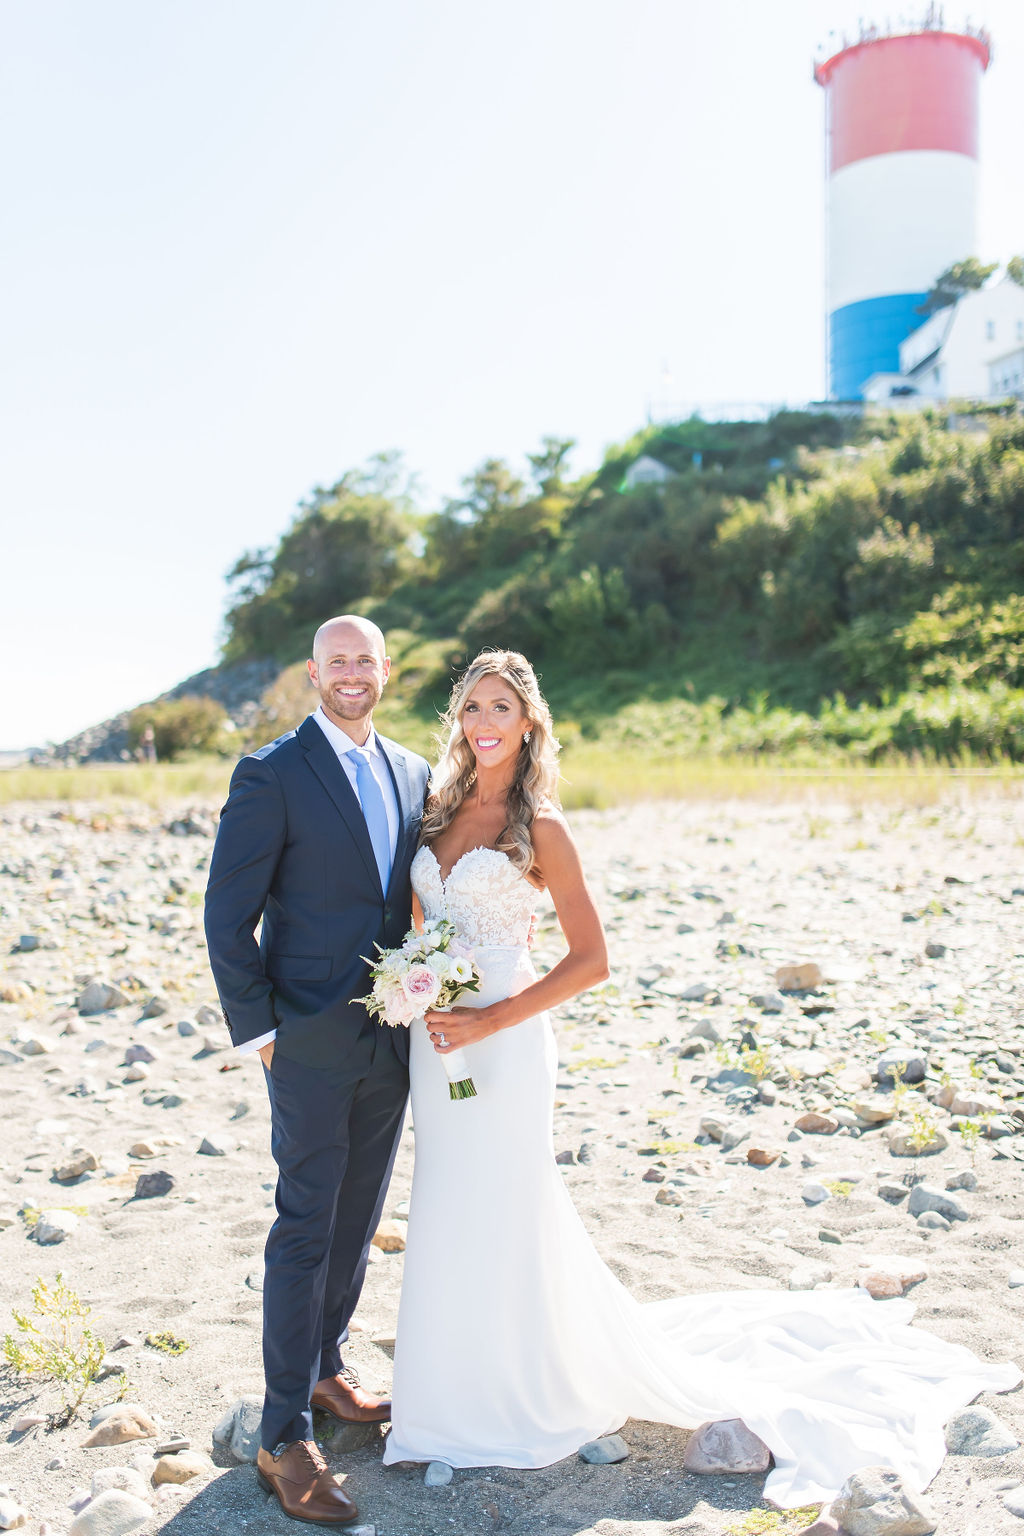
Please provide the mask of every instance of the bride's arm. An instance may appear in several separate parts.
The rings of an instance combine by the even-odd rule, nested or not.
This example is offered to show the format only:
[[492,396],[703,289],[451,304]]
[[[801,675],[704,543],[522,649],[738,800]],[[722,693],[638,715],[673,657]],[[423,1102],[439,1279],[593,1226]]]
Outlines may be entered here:
[[563,817],[552,809],[537,817],[531,829],[538,870],[543,874],[569,951],[548,973],[517,994],[480,1009],[458,1007],[449,1012],[426,1015],[427,1025],[435,1032],[443,1030],[453,1049],[486,1037],[566,1001],[608,978],[607,949],[602,925],[584,877],[578,851]]

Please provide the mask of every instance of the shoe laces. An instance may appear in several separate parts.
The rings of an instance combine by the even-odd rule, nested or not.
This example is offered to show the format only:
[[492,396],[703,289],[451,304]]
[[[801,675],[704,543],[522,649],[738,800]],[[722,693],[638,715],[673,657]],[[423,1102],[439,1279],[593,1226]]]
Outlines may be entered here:
[[357,1373],[351,1367],[343,1366],[338,1374],[347,1384],[354,1388],[361,1388],[361,1383]]
[[318,1474],[327,1470],[327,1462],[319,1448],[315,1442],[302,1442],[306,1457]]

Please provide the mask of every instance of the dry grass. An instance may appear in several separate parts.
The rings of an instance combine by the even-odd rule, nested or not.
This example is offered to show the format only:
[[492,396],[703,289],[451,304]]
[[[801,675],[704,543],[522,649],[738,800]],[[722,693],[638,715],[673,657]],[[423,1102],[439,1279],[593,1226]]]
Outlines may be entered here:
[[[562,796],[565,809],[605,808],[647,799],[705,800],[836,801],[851,804],[886,803],[902,807],[923,807],[953,800],[990,795],[1020,797],[1024,794],[1024,767],[1006,764],[995,767],[951,766],[905,759],[879,767],[854,763],[816,768],[789,766],[775,758],[659,757],[635,749],[580,743],[564,754]],[[224,801],[233,764],[221,758],[204,758],[188,762],[156,765],[120,764],[67,767],[23,767],[0,772],[0,805],[18,802],[62,802],[143,803],[154,807],[182,801],[215,807]]]

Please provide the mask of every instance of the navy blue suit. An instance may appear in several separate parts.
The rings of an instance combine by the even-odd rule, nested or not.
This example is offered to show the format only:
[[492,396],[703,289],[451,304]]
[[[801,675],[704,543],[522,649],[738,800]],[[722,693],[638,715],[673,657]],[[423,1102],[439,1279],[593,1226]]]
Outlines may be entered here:
[[400,807],[400,828],[388,889],[384,892],[363,814],[347,777],[319,724],[311,716],[297,729],[238,762],[215,842],[206,899],[206,931],[210,961],[228,1028],[236,1046],[277,1029],[272,1067],[266,1074],[272,1109],[272,1151],[278,1167],[277,1218],[267,1241],[264,1289],[265,1449],[313,1436],[309,1396],[316,1381],[337,1373],[401,1134],[408,1084],[408,1031],[379,1026],[355,999],[370,989],[364,957],[400,943],[411,922],[410,866],[418,841],[429,770],[424,759],[379,736]]

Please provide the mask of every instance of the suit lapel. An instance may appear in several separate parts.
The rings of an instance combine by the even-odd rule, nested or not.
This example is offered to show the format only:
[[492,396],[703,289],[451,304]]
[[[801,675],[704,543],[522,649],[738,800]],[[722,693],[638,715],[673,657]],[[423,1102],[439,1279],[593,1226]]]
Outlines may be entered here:
[[366,822],[354,791],[329,741],[311,715],[299,727],[297,734],[306,754],[308,764],[320,781],[343,819],[359,851],[374,886],[382,894],[380,876]]
[[413,812],[406,757],[403,751],[392,741],[378,735],[377,739],[390,771],[398,802],[400,819],[399,831],[393,867],[398,867],[404,855],[406,842],[410,834],[410,824]]

